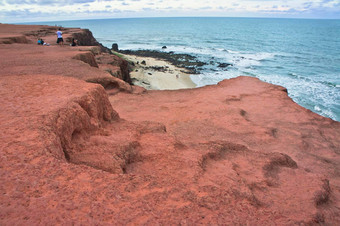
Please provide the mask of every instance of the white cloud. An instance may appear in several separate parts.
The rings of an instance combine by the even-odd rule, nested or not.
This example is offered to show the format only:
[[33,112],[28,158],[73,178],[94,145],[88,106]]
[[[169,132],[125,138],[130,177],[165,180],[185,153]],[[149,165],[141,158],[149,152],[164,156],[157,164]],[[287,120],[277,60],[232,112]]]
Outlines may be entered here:
[[137,17],[158,16],[260,16],[283,17],[305,17],[340,18],[340,0],[267,0],[263,1],[253,0],[187,0],[0,0],[0,22],[5,22],[55,20],[87,18]]

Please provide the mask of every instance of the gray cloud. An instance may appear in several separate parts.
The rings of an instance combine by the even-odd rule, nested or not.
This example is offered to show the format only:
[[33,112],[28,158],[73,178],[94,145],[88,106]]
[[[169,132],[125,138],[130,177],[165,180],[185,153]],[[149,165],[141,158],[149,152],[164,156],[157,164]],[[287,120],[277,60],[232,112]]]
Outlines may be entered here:
[[39,11],[37,12],[31,12],[31,11],[27,9],[25,10],[14,10],[6,11],[4,10],[0,11],[0,14],[5,16],[12,17],[33,17],[39,17],[44,15],[45,14]]
[[308,9],[312,7],[313,3],[311,2],[305,2],[304,4],[303,2],[303,7],[306,9]]
[[7,4],[18,4],[39,5],[68,5],[81,4],[94,2],[97,0],[5,0]]
[[[333,1],[334,0],[323,0],[321,4],[322,5],[326,4]],[[334,5],[337,9],[339,7],[340,9],[340,3],[334,4]]]

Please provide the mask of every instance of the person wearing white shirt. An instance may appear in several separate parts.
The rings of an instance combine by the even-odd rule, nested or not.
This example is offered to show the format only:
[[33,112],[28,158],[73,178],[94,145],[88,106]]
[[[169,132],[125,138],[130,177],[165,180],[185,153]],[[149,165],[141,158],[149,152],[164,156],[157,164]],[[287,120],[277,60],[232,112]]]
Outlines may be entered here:
[[63,41],[61,28],[60,27],[56,33],[57,35],[57,42],[59,45],[63,45],[64,41]]

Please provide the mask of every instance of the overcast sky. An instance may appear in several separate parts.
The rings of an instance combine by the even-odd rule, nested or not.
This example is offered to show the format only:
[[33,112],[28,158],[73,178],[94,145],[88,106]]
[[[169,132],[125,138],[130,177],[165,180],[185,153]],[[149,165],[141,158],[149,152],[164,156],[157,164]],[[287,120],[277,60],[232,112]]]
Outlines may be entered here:
[[6,23],[23,22],[47,21],[70,20],[100,18],[116,18],[141,17],[206,16],[235,17],[273,17],[296,18],[307,18],[340,19],[340,0],[266,0],[262,1],[256,0],[0,0],[0,22]]

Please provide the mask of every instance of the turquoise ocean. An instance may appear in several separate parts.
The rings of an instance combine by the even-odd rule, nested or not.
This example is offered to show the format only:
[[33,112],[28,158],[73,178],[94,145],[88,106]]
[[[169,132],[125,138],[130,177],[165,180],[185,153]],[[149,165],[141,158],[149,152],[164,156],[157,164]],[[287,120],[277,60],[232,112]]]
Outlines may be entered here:
[[[90,29],[98,41],[110,48],[113,43],[118,43],[120,49],[127,49],[136,50],[140,49],[166,51],[172,51],[176,53],[185,53],[196,56],[200,60],[208,63],[201,69],[200,74],[191,76],[192,80],[199,86],[215,84],[222,80],[244,75],[259,78],[260,80],[286,87],[290,96],[296,103],[321,115],[340,121],[340,20],[288,19],[254,18],[138,18],[134,19],[111,19],[45,22],[29,23],[34,24],[60,25],[66,27],[78,27]],[[219,63],[230,63],[234,66],[224,68],[218,67]],[[161,46],[167,46],[166,50],[162,50]]]

